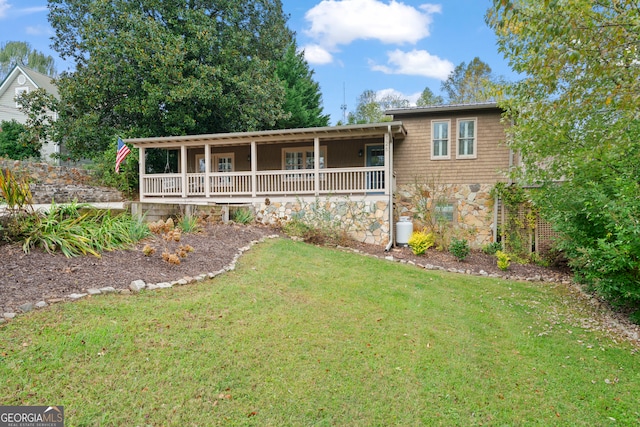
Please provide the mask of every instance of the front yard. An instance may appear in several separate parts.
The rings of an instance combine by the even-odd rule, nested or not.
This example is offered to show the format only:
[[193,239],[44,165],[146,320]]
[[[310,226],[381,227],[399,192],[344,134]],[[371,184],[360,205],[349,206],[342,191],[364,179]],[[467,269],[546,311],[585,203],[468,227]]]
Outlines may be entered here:
[[597,314],[562,284],[520,282],[436,272],[278,238],[256,246],[241,258],[237,269],[209,282],[133,295],[106,295],[23,315],[0,328],[0,401],[4,405],[64,405],[67,425],[358,425],[628,425],[640,423],[640,372],[637,347],[610,332],[602,331]]

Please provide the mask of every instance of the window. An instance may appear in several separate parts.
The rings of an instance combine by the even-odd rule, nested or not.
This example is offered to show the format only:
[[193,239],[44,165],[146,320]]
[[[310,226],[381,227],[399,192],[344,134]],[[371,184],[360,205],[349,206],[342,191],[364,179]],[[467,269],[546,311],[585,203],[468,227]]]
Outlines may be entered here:
[[438,203],[434,208],[436,221],[439,223],[450,222],[448,223],[454,222],[454,203]]
[[431,159],[450,159],[449,148],[449,128],[450,122],[448,121],[432,121],[432,152]]
[[28,93],[29,91],[29,87],[16,87],[15,90],[16,108],[17,108],[20,106],[17,100],[18,97],[24,93]]
[[[283,170],[313,169],[315,160],[313,148],[283,148]],[[325,168],[326,151],[326,147],[320,147],[320,157],[319,161],[321,169]]]
[[458,119],[458,149],[457,158],[477,158],[476,147],[476,119]]
[[[233,172],[234,168],[234,153],[213,153],[211,157],[211,172]],[[205,173],[206,168],[205,161],[205,154],[197,154],[195,158],[196,158],[196,166],[197,172],[201,173]]]

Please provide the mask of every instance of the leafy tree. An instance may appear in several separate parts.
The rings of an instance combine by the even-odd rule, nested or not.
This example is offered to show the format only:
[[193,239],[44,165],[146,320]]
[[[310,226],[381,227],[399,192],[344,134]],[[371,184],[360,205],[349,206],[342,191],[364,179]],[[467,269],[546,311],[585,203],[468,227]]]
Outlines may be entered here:
[[284,110],[288,116],[277,121],[275,128],[281,129],[290,128],[323,127],[329,125],[329,115],[323,115],[322,99],[319,84],[313,80],[313,71],[309,67],[304,57],[304,52],[297,52],[296,45],[293,41],[287,49],[283,58],[277,65],[277,74],[284,84],[285,90],[285,97]]
[[406,108],[410,107],[410,102],[405,98],[398,94],[385,94],[379,101],[379,103],[383,112],[391,109]]
[[54,127],[55,122],[54,118],[58,109],[58,101],[56,97],[45,90],[41,88],[30,92],[23,92],[17,99],[20,111],[26,114],[25,131],[20,136],[20,141],[24,146],[28,146],[39,152],[43,143],[49,143],[54,137],[55,128]]
[[47,75],[52,76],[56,75],[55,62],[52,56],[40,52],[32,48],[30,44],[26,42],[14,41],[8,41],[0,46],[0,81],[3,80],[15,65],[22,65]]
[[126,0],[103,1],[99,0],[49,0],[49,20],[56,33],[53,46],[63,59],[69,58],[75,61],[76,72],[63,74],[58,81],[60,97],[58,135],[65,135],[65,145],[73,157],[92,156],[105,151],[114,134],[144,137],[268,129],[285,116],[283,108],[285,91],[275,72],[275,66],[291,43],[292,34],[287,27],[280,0],[177,0],[173,1],[143,0],[133,2]]
[[17,160],[32,158],[39,158],[40,153],[38,147],[28,143],[23,142],[22,135],[26,133],[25,126],[19,123],[15,120],[5,121],[0,122],[0,157],[4,157]]
[[379,123],[377,122],[391,121],[390,117],[385,115],[385,111],[389,109],[409,107],[409,101],[398,95],[389,94],[379,98],[377,93],[372,90],[366,90],[359,96],[355,112],[348,113],[348,124]]
[[640,59],[636,41],[640,38],[640,12],[634,3],[615,0],[558,2],[520,1],[495,1],[486,18],[497,34],[499,49],[504,53],[514,70],[525,76],[521,81],[503,87],[503,99],[500,103],[506,111],[506,119],[515,123],[508,130],[512,148],[521,153],[523,167],[516,176],[523,182],[541,185],[540,190],[533,193],[534,200],[563,236],[561,246],[569,257],[577,275],[612,301],[640,307],[640,201],[640,118],[637,111],[640,94]]
[[378,100],[376,92],[372,90],[365,90],[358,98],[358,100],[355,111],[348,114],[348,124],[354,124],[373,123],[381,121],[384,116],[384,112],[382,109]]
[[456,66],[446,80],[441,83],[441,90],[447,94],[448,102],[453,104],[457,104],[490,101],[493,97],[490,88],[491,83],[497,80],[492,75],[492,71],[489,65],[485,63],[476,56],[469,64],[463,62]]
[[421,94],[416,103],[417,107],[422,107],[432,105],[440,105],[444,103],[444,99],[439,95],[436,96],[431,90],[430,88],[426,87]]

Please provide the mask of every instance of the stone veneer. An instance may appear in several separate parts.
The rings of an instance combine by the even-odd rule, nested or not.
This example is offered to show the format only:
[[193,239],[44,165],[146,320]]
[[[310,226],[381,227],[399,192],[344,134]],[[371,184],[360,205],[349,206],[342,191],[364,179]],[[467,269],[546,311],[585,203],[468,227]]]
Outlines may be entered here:
[[[480,248],[485,244],[493,242],[494,218],[494,199],[490,194],[494,184],[450,184],[439,186],[438,193],[450,203],[454,203],[455,226],[465,230],[470,237],[469,242],[472,248]],[[396,204],[396,212],[399,217],[403,215],[413,217],[417,211],[414,205],[414,195],[415,191],[413,186],[406,186],[398,189],[395,200]],[[427,197],[427,205],[431,206],[433,199]],[[424,193],[431,195],[431,190]]]
[[63,166],[55,166],[45,163],[37,163],[12,160],[0,160],[0,169],[10,169],[14,175],[19,177],[28,176],[30,181],[30,186],[34,204],[47,204],[53,201],[57,203],[67,203],[75,200],[79,202],[118,202],[124,199],[122,193],[116,189],[92,185],[92,176],[90,171],[79,168]]
[[341,197],[313,198],[309,197],[297,199],[293,201],[273,202],[268,199],[253,204],[256,220],[261,223],[271,225],[280,225],[298,217],[311,224],[321,221],[327,221],[333,224],[338,224],[354,240],[370,244],[385,245],[389,242],[390,237],[389,210],[389,202],[379,200],[351,200],[347,197]]

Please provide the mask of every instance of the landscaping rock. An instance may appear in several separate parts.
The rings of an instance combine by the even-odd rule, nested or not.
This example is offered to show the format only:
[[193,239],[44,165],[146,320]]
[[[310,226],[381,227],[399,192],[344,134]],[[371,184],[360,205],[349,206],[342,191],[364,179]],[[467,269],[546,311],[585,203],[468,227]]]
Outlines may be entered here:
[[145,289],[146,285],[144,281],[142,280],[135,280],[130,283],[129,288],[132,292],[139,292],[143,289]]
[[109,287],[111,286],[107,287],[100,288],[100,292],[106,294],[111,293],[115,293],[116,291],[117,290],[113,287]]
[[3,316],[4,319],[12,319],[16,317],[16,313],[8,312],[10,313],[4,313]]
[[89,294],[86,293],[72,293],[67,297],[73,300],[77,300],[85,297]]
[[32,303],[26,303],[22,305],[18,308],[24,313],[28,312],[32,310],[33,310],[34,306]]
[[101,291],[99,289],[91,288],[92,289],[88,289],[87,292],[90,295],[97,295],[101,294]]
[[35,307],[39,308],[43,308],[49,305],[44,301],[40,301],[35,304]]

